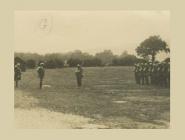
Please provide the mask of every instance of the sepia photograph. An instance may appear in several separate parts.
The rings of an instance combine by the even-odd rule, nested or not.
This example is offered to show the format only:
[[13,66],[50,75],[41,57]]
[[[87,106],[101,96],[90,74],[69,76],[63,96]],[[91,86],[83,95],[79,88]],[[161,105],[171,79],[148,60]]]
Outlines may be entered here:
[[14,11],[14,124],[16,129],[170,129],[170,123],[170,26],[170,11],[162,10],[160,11],[144,10],[99,10],[95,11],[87,10],[41,11],[17,11]]

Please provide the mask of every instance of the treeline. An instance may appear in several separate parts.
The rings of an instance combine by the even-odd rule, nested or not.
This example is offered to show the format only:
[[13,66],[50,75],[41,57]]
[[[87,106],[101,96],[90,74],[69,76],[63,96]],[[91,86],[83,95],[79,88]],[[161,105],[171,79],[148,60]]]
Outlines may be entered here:
[[103,52],[97,53],[94,55],[93,55],[79,51],[81,50],[77,50],[72,52],[66,53],[54,53],[42,55],[35,53],[15,53],[14,55],[15,61],[13,62],[17,63],[17,62],[21,63],[22,67],[33,69],[34,68],[41,62],[44,62],[47,69],[48,68],[56,68],[69,67],[73,67],[77,65],[78,64],[80,64],[85,67],[105,66],[131,66],[138,61],[139,61],[137,57],[134,55],[128,54],[126,51],[124,52],[120,55],[114,55],[111,50],[104,50]]

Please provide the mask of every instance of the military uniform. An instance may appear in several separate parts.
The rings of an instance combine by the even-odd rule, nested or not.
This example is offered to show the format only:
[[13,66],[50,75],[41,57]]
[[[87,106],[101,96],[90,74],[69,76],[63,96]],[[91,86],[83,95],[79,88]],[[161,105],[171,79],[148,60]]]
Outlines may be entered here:
[[40,84],[39,85],[40,89],[42,89],[42,85],[45,74],[44,63],[40,63],[37,69],[38,76],[40,80]]
[[21,71],[20,64],[19,63],[15,65],[14,70],[14,80],[16,83],[16,87],[18,87],[18,81],[21,80]]
[[137,64],[135,64],[135,69],[134,70],[135,76],[135,80],[137,84],[140,84],[139,71],[139,65]]
[[166,86],[165,85],[165,67],[164,63],[160,63],[158,66],[158,72],[157,70],[158,76],[157,74],[158,80],[158,85],[162,87]]
[[81,66],[78,64],[77,67],[76,71],[75,71],[77,82],[78,87],[81,87],[82,83],[83,74],[83,70]]
[[141,84],[144,85],[145,83],[145,67],[144,63],[141,63],[140,74],[141,72],[141,79],[140,77],[141,81]]
[[160,68],[158,63],[155,63],[154,68],[153,74],[154,76],[154,85],[158,85],[159,83],[159,76],[160,78],[159,73],[159,68]]
[[153,80],[152,82],[152,75],[153,63],[151,61],[148,65],[149,68],[148,69],[149,77],[148,75],[149,79],[149,84],[152,84]]
[[150,71],[151,83],[153,86],[155,83],[155,73],[156,67],[155,69],[156,65],[153,63],[152,63]]
[[143,71],[142,64],[143,63],[139,63],[138,68],[138,80],[139,84],[142,84],[142,78],[143,74],[142,69]]
[[160,62],[162,63],[156,62],[151,62],[147,63],[139,63],[135,65],[135,71],[134,69],[135,75],[136,83],[144,85],[145,84],[150,85],[148,84],[155,85],[165,87],[169,87],[170,85],[170,64],[165,62]]
[[144,84],[149,85],[149,66],[146,62],[143,67],[145,68],[143,68],[144,76]]
[[167,82],[168,69],[167,63],[164,63],[163,66],[163,80],[164,84],[163,82],[164,87],[167,87],[168,80]]
[[170,87],[170,65],[171,64],[167,63],[167,87]]

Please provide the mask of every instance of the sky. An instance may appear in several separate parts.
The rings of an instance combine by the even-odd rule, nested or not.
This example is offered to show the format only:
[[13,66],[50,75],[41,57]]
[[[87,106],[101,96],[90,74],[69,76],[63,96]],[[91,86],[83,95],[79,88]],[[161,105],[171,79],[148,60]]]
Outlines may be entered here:
[[[169,11],[14,11],[14,48],[15,52],[27,52],[43,54],[56,52],[63,53],[76,50],[80,50],[92,54],[108,49],[112,50],[113,53],[119,55],[126,50],[129,54],[136,54],[135,50],[138,45],[144,40],[150,36],[155,35],[159,35],[162,39],[166,41],[170,48],[170,15]],[[166,57],[165,53],[161,53],[158,57],[161,58]]]

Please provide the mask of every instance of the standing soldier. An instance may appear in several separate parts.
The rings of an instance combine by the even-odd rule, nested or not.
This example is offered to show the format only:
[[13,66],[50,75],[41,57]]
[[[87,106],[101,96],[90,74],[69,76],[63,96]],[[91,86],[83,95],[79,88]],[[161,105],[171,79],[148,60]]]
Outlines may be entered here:
[[145,76],[144,72],[145,74],[144,70],[145,66],[144,63],[141,63],[140,68],[140,74],[141,84],[144,85],[144,82],[145,78],[144,80]]
[[147,85],[149,85],[149,67],[148,63],[145,63],[144,66],[143,70],[144,74],[143,72],[144,78],[144,83]]
[[168,70],[169,72],[168,63],[166,62],[162,62],[162,75],[161,73],[162,77],[162,83],[163,81],[162,86],[167,87],[168,87],[168,75],[169,77],[168,73],[169,75]]
[[158,73],[157,77],[158,81],[157,81],[159,86],[163,87],[164,85],[164,74],[163,70],[164,72],[164,67],[163,63],[159,63],[158,65],[157,72]]
[[135,76],[135,80],[137,84],[141,83],[139,81],[139,65],[137,64],[135,64],[135,69],[134,70]]
[[138,66],[138,84],[141,84],[142,76],[142,63],[139,63]]
[[79,88],[80,86],[81,88],[83,75],[83,70],[80,64],[79,65],[78,63],[77,68],[75,72],[77,80],[77,84]]
[[167,87],[170,87],[170,63],[168,61],[167,66]]
[[155,83],[155,77],[156,67],[156,63],[153,62],[151,66],[151,73],[150,71],[151,75],[150,73],[151,77],[151,85],[154,85]]
[[39,85],[40,89],[42,89],[42,85],[43,79],[45,74],[44,63],[40,63],[37,69],[39,80],[40,78],[40,87]]
[[167,63],[165,62],[163,62],[163,77],[164,87],[167,87],[167,83],[168,83],[167,79],[168,67]]
[[14,68],[14,80],[16,83],[16,89],[18,86],[18,81],[21,80],[21,72],[20,63],[17,63]]
[[159,73],[158,70],[159,64],[160,63],[156,62],[155,61],[152,73],[153,75],[153,84],[156,85],[157,85],[159,81],[158,79],[159,75],[158,77]]
[[151,62],[149,62],[149,70],[148,68],[149,76],[149,84],[152,84],[153,80],[152,82],[152,75],[153,63]]

